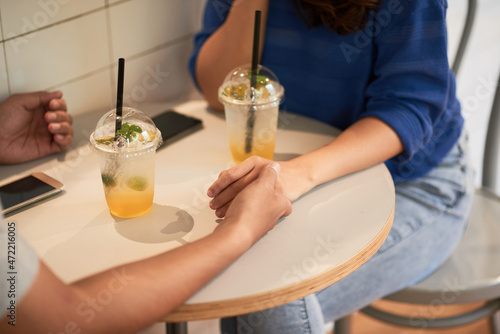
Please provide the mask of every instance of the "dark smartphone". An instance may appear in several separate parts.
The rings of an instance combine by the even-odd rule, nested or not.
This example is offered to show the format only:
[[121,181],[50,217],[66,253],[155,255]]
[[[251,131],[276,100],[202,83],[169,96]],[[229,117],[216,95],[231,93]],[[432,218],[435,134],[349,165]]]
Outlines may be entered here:
[[0,197],[3,209],[1,213],[5,214],[30,204],[56,194],[62,191],[64,187],[62,183],[54,179],[43,173],[34,173],[30,175],[11,182],[0,187]]
[[153,121],[162,134],[163,143],[160,149],[168,144],[173,142],[194,132],[202,128],[203,125],[201,120],[193,117],[182,114],[173,110],[168,110],[152,118]]

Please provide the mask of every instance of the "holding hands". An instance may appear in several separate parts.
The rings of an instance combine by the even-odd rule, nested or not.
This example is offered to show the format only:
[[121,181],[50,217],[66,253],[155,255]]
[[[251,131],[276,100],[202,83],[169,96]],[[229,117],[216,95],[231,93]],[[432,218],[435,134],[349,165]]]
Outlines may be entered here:
[[[270,160],[256,156],[252,156],[241,163],[231,168],[220,173],[219,178],[208,188],[207,195],[212,198],[209,205],[215,212],[217,217],[221,218],[230,213],[230,206],[240,192],[249,187],[263,172],[266,166],[272,165],[279,167],[281,171],[275,182],[275,192],[281,194],[291,202],[296,199],[305,192],[302,188],[301,183],[303,183],[297,175],[297,170],[292,162],[280,162],[279,164]],[[265,208],[269,203],[263,202],[260,208]]]
[[235,195],[230,199],[231,206],[228,202],[224,207],[222,216],[225,216],[225,220],[221,222],[217,229],[222,228],[227,224],[238,225],[241,233],[250,237],[252,244],[274,227],[279,218],[283,216],[287,216],[292,212],[291,203],[282,193],[280,183],[278,177],[280,173],[280,165],[275,162],[267,162],[266,165],[259,166],[259,174],[255,176],[251,181],[248,177],[246,185],[240,192],[235,193],[233,189],[228,190]]
[[68,149],[73,139],[72,118],[67,112],[66,102],[62,98],[62,91],[54,92],[37,92],[12,95],[0,104],[0,123],[2,127],[0,134],[0,164],[11,164],[23,162],[39,158],[50,154],[64,151]]

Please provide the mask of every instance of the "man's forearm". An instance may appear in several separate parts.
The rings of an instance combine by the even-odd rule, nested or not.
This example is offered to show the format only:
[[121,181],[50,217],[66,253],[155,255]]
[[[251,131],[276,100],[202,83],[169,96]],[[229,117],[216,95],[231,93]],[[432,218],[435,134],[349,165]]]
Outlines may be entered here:
[[18,312],[20,320],[15,327],[7,326],[4,320],[0,325],[1,333],[35,333],[64,332],[68,326],[74,329],[81,329],[83,333],[134,333],[157,321],[170,312],[187,299],[245,252],[256,241],[229,225],[197,241],[142,261],[135,262],[111,269],[74,283],[69,286],[62,282],[42,263],[34,283],[25,297],[21,300]]

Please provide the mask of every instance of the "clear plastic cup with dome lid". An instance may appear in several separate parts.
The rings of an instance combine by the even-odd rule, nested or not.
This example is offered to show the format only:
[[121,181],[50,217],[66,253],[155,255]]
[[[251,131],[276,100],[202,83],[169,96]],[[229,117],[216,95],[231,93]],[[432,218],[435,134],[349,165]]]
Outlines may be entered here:
[[117,116],[115,108],[102,116],[90,138],[91,145],[98,154],[102,180],[105,196],[110,212],[115,216],[123,218],[130,218],[142,216],[151,210],[154,196],[155,168],[155,154],[157,149],[162,143],[162,136],[152,120],[145,114],[137,109],[123,107],[120,120],[121,128],[116,132]]
[[226,120],[229,138],[229,143],[233,159],[237,164],[254,154],[265,158],[272,159],[274,154],[279,106],[284,94],[284,89],[273,72],[265,66],[258,65],[255,78],[255,88],[251,83],[251,65],[244,65],[231,71],[226,77],[218,92],[219,99],[224,106]]

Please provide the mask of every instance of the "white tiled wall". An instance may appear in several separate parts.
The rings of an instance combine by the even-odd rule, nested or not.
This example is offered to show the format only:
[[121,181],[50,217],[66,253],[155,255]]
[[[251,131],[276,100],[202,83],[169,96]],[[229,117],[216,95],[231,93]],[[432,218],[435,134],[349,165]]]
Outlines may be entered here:
[[58,87],[73,79],[96,70],[107,67],[109,60],[108,40],[106,34],[106,20],[105,11],[103,10],[37,31],[23,37],[16,38],[5,43],[7,63],[12,92],[30,91],[41,88]]
[[196,7],[199,7],[200,1],[186,0],[182,1],[162,0],[137,0],[125,2],[110,11],[110,17],[111,37],[113,41],[113,54],[117,57],[131,57],[147,50],[149,50],[183,37],[190,36],[193,32],[193,27],[198,27],[198,22],[189,18],[199,19],[193,15],[197,12]]
[[83,1],[59,0],[52,1],[48,0],[43,1],[3,0],[0,2],[2,13],[2,25],[4,29],[4,38],[9,38],[17,36],[23,33],[34,31],[39,29],[77,16],[104,6],[104,0],[87,0]]
[[138,107],[143,103],[179,99],[190,94],[194,89],[188,74],[187,63],[192,46],[192,35],[199,29],[204,0],[0,0],[1,39],[0,44],[0,100],[14,93],[38,90],[62,90],[71,114],[75,115],[98,110],[106,111],[114,106],[116,99],[116,66],[118,58],[126,58],[125,83],[125,103]]

